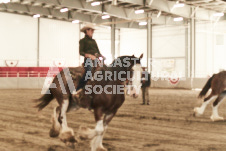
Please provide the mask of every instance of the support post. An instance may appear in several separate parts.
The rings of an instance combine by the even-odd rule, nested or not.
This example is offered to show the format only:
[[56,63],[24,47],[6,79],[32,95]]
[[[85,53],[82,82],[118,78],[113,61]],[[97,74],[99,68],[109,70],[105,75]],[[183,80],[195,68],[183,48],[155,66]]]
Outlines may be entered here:
[[40,41],[40,18],[36,19],[38,20],[37,23],[38,21],[37,25],[38,23],[37,34],[37,67],[41,66],[40,65],[40,47],[39,49]]
[[185,30],[185,78],[188,78],[189,76],[189,65],[188,67],[189,63],[189,57],[188,59],[189,55],[188,52],[189,46],[188,48],[189,43],[188,45],[189,41],[188,37],[189,38],[188,32],[189,34],[188,29],[187,27]]
[[116,59],[115,58],[115,23],[114,25],[115,19],[113,18],[112,20],[113,24],[111,26],[111,50],[112,60]]
[[[195,52],[196,46],[195,44],[196,40],[195,36],[196,32],[195,19],[195,15],[194,13],[194,17],[191,18],[190,23],[190,78],[196,77],[195,76]],[[193,10],[190,12],[194,12],[195,10],[195,8],[194,7],[190,8]]]
[[[79,62],[79,66],[83,65],[82,64],[81,59],[81,57],[78,49]],[[79,23],[79,41],[81,38],[81,31],[80,33],[81,29],[81,23]]]
[[147,59],[146,57],[147,61],[147,71],[150,73],[152,70],[152,64],[151,66],[152,60],[151,61],[152,57],[152,24],[151,13],[148,13],[147,15],[148,19],[147,24]]

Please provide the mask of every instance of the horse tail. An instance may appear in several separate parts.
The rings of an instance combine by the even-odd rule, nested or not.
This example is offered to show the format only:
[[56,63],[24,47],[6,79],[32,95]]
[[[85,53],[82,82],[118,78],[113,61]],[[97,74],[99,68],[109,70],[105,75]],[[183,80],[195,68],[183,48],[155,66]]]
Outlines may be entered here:
[[206,95],[206,94],[210,88],[211,86],[212,79],[214,78],[215,74],[213,76],[209,78],[209,79],[205,85],[202,90],[199,94],[198,98],[201,98]]
[[34,100],[37,102],[41,102],[39,104],[34,107],[38,108],[38,112],[39,111],[46,107],[54,98],[54,97],[51,93],[49,94],[44,94],[41,98]]

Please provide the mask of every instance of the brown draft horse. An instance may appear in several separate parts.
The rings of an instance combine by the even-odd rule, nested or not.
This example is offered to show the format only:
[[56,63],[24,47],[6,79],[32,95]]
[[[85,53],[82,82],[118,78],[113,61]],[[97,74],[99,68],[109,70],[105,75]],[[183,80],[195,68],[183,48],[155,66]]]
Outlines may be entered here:
[[216,99],[213,103],[212,109],[212,113],[211,117],[210,117],[212,121],[219,121],[224,120],[224,118],[219,116],[218,112],[218,108],[220,104],[224,98],[226,94],[226,71],[222,71],[217,74],[214,74],[207,82],[203,88],[199,95],[199,99],[200,98],[204,97],[210,88],[212,88],[212,92],[206,97],[205,97],[203,102],[201,106],[202,107],[198,107],[194,108],[194,116],[199,116],[203,114],[207,105],[213,100],[216,98]]
[[[121,106],[125,99],[124,89],[125,85],[124,84],[128,77],[133,77],[130,95],[136,98],[140,91],[136,91],[135,87],[140,88],[141,82],[140,84],[142,68],[139,60],[143,57],[143,53],[138,59],[134,56],[121,56],[114,60],[110,66],[99,67],[95,68],[95,72],[99,71],[103,71],[103,73],[110,71],[113,75],[108,75],[102,74],[104,78],[99,81],[94,79],[88,81],[86,85],[91,84],[92,88],[99,85],[103,87],[108,86],[107,91],[103,91],[102,93],[95,93],[89,94],[92,96],[92,100],[86,95],[84,91],[78,92],[75,94],[70,92],[70,84],[73,84],[75,88],[78,83],[80,77],[84,71],[82,67],[70,68],[66,74],[65,71],[61,71],[54,79],[52,83],[55,86],[49,87],[50,94],[44,94],[41,98],[36,100],[41,102],[36,106],[41,110],[51,102],[55,97],[59,105],[59,106],[54,109],[52,120],[52,127],[49,133],[50,137],[55,137],[59,136],[61,140],[69,146],[75,148],[74,144],[76,141],[72,128],[68,128],[66,117],[66,112],[73,110],[78,110],[80,107],[85,108],[91,107],[94,111],[94,115],[96,123],[95,129],[91,129],[84,127],[80,127],[78,133],[80,137],[85,138],[91,139],[91,151],[102,150],[106,150],[102,144],[103,136],[106,130],[108,125],[115,115],[117,111]],[[112,86],[122,86],[123,92],[119,93],[109,93]],[[72,83],[68,83],[67,79],[70,75],[74,81]],[[65,88],[66,93],[64,94],[62,91],[62,87],[60,84],[62,81]],[[83,94],[82,100],[76,99],[82,96]],[[127,59],[127,67],[126,65],[125,59]],[[62,78],[62,80],[59,78],[59,74]],[[121,76],[116,78],[114,78],[115,76]],[[98,87],[98,92],[100,89]],[[108,79],[105,78],[108,76]],[[109,77],[111,78],[109,81]]]

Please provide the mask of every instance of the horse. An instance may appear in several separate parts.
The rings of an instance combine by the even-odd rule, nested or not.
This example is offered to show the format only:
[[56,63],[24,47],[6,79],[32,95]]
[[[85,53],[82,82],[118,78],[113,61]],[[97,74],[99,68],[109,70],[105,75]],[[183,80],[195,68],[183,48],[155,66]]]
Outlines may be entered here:
[[194,116],[201,116],[204,112],[206,108],[206,107],[212,100],[216,99],[213,103],[212,110],[212,114],[210,118],[213,121],[220,121],[224,120],[224,118],[219,116],[218,112],[218,108],[224,98],[226,94],[226,71],[222,71],[217,74],[213,74],[213,76],[209,78],[207,82],[199,94],[198,98],[200,98],[204,97],[210,88],[212,89],[211,93],[206,97],[205,97],[201,107],[195,107],[194,110]]
[[[79,140],[75,137],[73,129],[68,126],[66,118],[66,113],[72,110],[77,110],[81,108],[86,108],[93,109],[94,116],[96,123],[95,129],[90,129],[86,127],[80,127],[78,131],[79,137],[89,139],[91,140],[91,151],[101,150],[103,151],[107,150],[102,145],[103,136],[110,122],[116,114],[118,110],[125,101],[125,95],[124,90],[125,86],[124,82],[132,77],[132,84],[130,88],[129,95],[134,98],[137,98],[139,94],[139,90],[138,90],[141,86],[141,75],[142,69],[140,60],[143,58],[143,54],[138,58],[133,55],[131,56],[122,56],[115,59],[109,66],[95,67],[91,74],[95,77],[96,72],[103,72],[97,76],[103,76],[101,80],[97,78],[92,78],[87,82],[86,86],[86,91],[79,91],[75,93],[71,92],[70,87],[72,86],[76,87],[81,76],[84,72],[84,68],[82,67],[69,68],[67,71],[62,71],[52,80],[52,85],[49,89],[49,93],[44,94],[41,98],[35,100],[39,102],[36,107],[37,107],[39,111],[46,107],[55,97],[59,105],[60,106],[55,107],[53,112],[52,119],[52,127],[49,133],[50,137],[60,137],[60,140],[64,142],[67,146],[75,148],[75,143]],[[114,87],[122,91],[115,93],[109,93],[109,89],[114,89]],[[89,92],[87,90],[94,88],[95,86],[97,91],[96,93],[91,92],[88,96],[85,94]],[[68,80],[71,76],[72,78],[72,82],[68,83]],[[101,86],[105,91],[100,92]],[[62,89],[60,88],[64,87],[64,94]],[[80,102],[78,98],[81,98]]]

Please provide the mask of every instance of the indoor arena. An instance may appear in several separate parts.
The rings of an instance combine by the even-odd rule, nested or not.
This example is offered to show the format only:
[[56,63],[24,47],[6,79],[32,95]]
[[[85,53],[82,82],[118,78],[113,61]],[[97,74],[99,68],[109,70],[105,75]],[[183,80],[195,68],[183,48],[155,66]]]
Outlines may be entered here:
[[226,0],[221,0],[0,0],[0,151],[120,151],[226,151],[226,105],[223,101],[226,93]]

